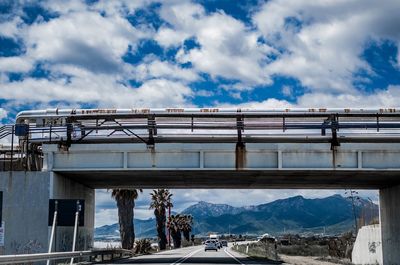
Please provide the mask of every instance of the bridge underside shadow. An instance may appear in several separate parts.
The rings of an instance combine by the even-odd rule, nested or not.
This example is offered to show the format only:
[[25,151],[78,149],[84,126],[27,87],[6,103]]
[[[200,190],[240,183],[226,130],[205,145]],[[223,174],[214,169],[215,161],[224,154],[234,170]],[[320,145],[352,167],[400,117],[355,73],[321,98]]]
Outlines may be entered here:
[[400,185],[400,172],[395,170],[382,170],[378,171],[374,170],[367,171],[345,170],[302,170],[297,170],[184,170],[138,170],[116,171],[58,171],[57,173],[93,189],[134,187],[141,188],[174,188],[241,189],[266,189],[270,188],[279,189],[341,189],[346,188],[369,189],[380,189],[393,186]]

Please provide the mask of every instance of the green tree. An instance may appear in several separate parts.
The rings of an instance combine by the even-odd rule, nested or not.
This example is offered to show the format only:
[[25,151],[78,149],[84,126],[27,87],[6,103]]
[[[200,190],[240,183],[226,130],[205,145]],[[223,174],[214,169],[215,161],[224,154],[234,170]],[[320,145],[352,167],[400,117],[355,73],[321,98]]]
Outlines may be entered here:
[[156,218],[156,227],[158,236],[159,244],[159,248],[162,250],[166,249],[167,240],[165,232],[166,218],[166,209],[173,206],[171,200],[172,195],[168,189],[157,189],[150,193],[151,199],[150,209],[154,209],[154,213]]
[[184,215],[180,218],[182,218],[181,223],[181,229],[184,237],[188,242],[190,239],[190,233],[192,230],[193,221],[193,217],[190,215]]
[[182,236],[182,232],[187,241],[191,240],[190,239],[190,233],[192,229],[193,219],[194,218],[190,215],[183,215],[179,214],[175,215],[172,215],[168,220],[168,221],[167,225],[171,232],[171,236],[174,242],[174,247],[178,249],[181,245],[182,239],[181,241]]
[[111,195],[117,202],[119,223],[120,235],[122,248],[127,249],[132,249],[135,240],[134,223],[133,225],[134,216],[134,212],[135,200],[138,198],[139,192],[142,192],[142,189],[113,189]]
[[176,215],[171,215],[168,219],[167,226],[171,234],[172,240],[173,240],[174,248],[180,248],[181,244],[181,231],[179,222],[180,218],[180,215],[178,214]]

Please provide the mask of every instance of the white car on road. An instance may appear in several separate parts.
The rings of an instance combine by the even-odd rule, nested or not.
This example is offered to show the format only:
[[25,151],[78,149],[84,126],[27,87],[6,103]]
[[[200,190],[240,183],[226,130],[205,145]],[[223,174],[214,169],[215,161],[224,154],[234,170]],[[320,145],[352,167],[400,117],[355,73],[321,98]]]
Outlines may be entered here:
[[205,249],[204,249],[205,251],[209,250],[213,250],[218,251],[217,241],[215,240],[207,240],[205,243]]

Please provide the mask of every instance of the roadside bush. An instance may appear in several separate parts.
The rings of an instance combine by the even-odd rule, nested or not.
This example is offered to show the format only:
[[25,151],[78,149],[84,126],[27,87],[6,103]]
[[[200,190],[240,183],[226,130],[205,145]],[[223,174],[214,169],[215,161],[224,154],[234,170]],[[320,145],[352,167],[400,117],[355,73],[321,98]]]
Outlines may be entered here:
[[137,241],[136,242],[134,250],[134,253],[137,254],[148,254],[150,252],[151,248],[151,244],[149,240],[147,239],[141,239]]
[[319,256],[321,257],[328,256],[329,252],[328,250],[328,246],[324,245],[290,245],[286,246],[281,244],[278,248],[278,252],[281,254],[296,256]]
[[[276,260],[275,251],[275,245],[274,243],[264,242],[256,242],[258,243],[253,243],[249,244],[249,250],[247,254],[248,255],[253,257],[266,258],[272,260]],[[237,251],[246,254],[247,244],[242,244],[237,246]]]

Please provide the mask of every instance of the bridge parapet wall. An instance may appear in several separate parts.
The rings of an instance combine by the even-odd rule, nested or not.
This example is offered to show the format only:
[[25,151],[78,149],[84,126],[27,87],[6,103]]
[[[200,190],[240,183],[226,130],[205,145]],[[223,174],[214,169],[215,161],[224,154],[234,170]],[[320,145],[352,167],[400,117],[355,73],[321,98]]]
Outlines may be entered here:
[[117,170],[166,170],[170,169],[181,170],[208,170],[241,169],[250,170],[271,169],[286,170],[300,169],[319,170],[323,169],[370,170],[400,170],[400,144],[385,144],[381,143],[373,144],[344,144],[332,151],[330,144],[284,144],[252,143],[246,144],[244,151],[238,152],[235,144],[201,144],[185,143],[166,144],[158,144],[152,149],[143,144],[88,144],[74,145],[67,151],[60,151],[56,145],[44,145],[45,163],[44,170],[52,171]]

